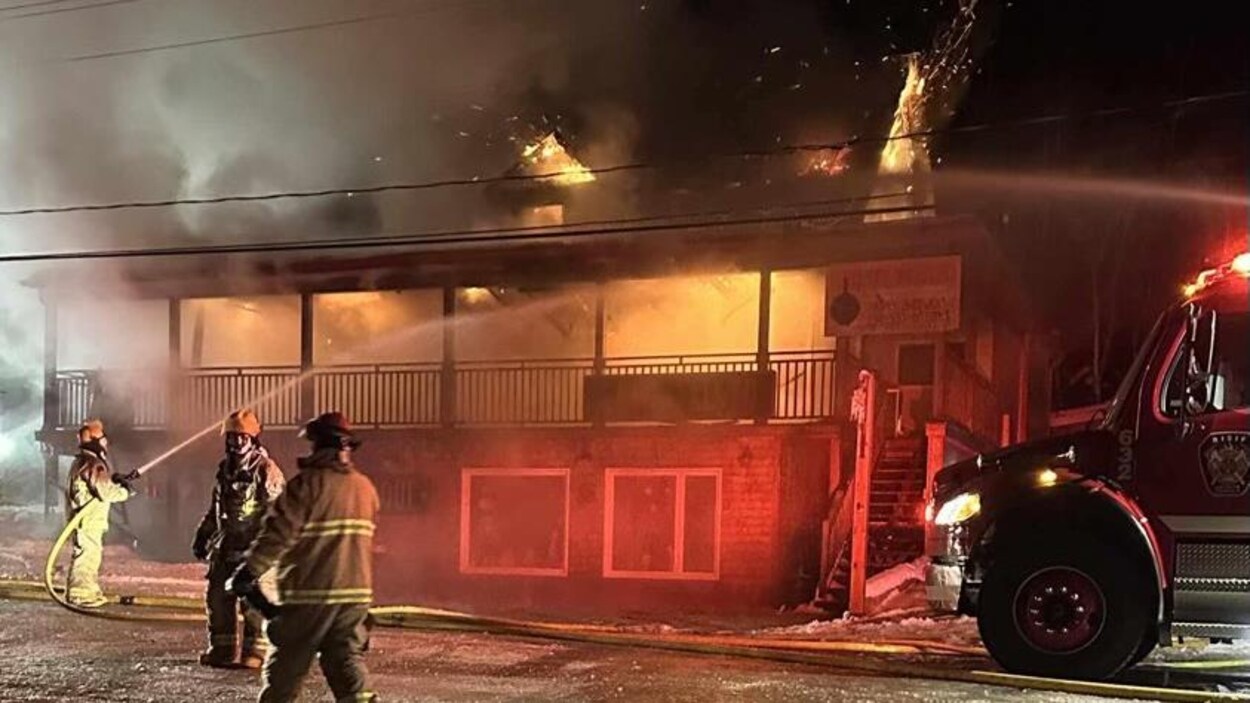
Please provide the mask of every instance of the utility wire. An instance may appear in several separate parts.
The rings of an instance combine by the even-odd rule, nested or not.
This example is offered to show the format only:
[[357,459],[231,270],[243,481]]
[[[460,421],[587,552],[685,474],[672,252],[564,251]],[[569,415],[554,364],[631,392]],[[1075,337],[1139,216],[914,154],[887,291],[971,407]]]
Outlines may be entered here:
[[40,0],[36,2],[29,2],[0,7],[0,12],[6,12],[14,10],[25,9],[33,7],[40,7],[49,5],[62,4],[69,2],[76,2],[79,0]]
[[392,12],[361,16],[245,33],[182,42],[74,56],[62,60],[70,63],[164,51],[256,38],[281,35],[376,21],[395,17],[411,13],[396,11]]
[[0,263],[149,258],[234,254],[409,247],[436,244],[440,245],[529,242],[667,231],[788,223],[849,217],[911,213],[933,211],[933,206],[907,205],[903,206],[813,212],[797,214],[747,217],[730,219],[705,219],[683,222],[663,222],[622,226],[588,226],[584,223],[566,226],[481,229],[421,233],[371,238],[336,238],[311,241],[267,242],[181,247],[112,249],[107,250],[0,255]]
[[[1144,106],[1109,108],[1086,112],[1046,115],[1012,120],[919,131],[884,137],[854,137],[840,142],[784,145],[764,150],[749,150],[706,155],[667,163],[639,162],[587,169],[580,172],[598,176],[633,171],[666,169],[682,163],[727,159],[765,159],[805,152],[838,151],[866,145],[877,145],[899,140],[976,133],[999,129],[1041,125],[1070,120],[1120,115],[1159,109],[1170,109],[1229,100],[1250,96],[1250,89],[1195,96]],[[418,191],[460,187],[474,187],[496,183],[542,181],[562,176],[563,172],[545,172],[537,174],[517,174],[489,177],[466,177],[420,182],[403,182],[361,187],[230,195],[223,196],[40,207],[0,210],[0,217],[106,211],[253,202],[373,194],[402,191]]]
[[[93,9],[142,2],[146,0],[104,0],[89,4],[63,8],[48,9],[13,15],[6,15],[0,16],[0,23],[21,19],[78,12]],[[0,12],[28,7],[34,7],[44,4],[53,4],[47,0],[42,3],[33,3],[5,8],[0,8]]]
[[433,11],[439,11],[466,4],[471,0],[459,0],[459,3],[429,4],[386,12],[278,28],[211,37],[203,39],[163,44],[72,56],[60,60],[69,63],[112,58],[173,50],[280,35],[298,33],[348,25],[372,22],[380,20],[417,15]]

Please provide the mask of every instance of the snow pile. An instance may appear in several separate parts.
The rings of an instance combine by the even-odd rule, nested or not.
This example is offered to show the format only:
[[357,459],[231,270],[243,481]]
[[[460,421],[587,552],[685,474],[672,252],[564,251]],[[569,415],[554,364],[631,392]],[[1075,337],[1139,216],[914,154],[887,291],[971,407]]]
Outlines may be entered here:
[[869,600],[879,600],[902,588],[912,581],[924,581],[927,559],[921,558],[910,562],[897,565],[868,579],[866,583],[866,595]]
[[763,630],[756,633],[761,635],[805,639],[846,639],[870,641],[891,640],[921,640],[941,642],[955,645],[978,646],[980,643],[975,619],[970,617],[908,617],[892,619],[847,617],[839,620],[816,620],[801,625]]

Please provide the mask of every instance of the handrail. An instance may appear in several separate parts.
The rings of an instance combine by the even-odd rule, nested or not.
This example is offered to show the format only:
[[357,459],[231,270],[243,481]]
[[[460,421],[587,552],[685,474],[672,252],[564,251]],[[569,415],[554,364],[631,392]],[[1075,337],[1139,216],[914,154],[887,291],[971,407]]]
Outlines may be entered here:
[[939,417],[963,425],[974,436],[997,443],[1001,430],[1001,409],[997,392],[992,383],[970,365],[956,358],[947,357],[946,364],[941,370],[942,380]]

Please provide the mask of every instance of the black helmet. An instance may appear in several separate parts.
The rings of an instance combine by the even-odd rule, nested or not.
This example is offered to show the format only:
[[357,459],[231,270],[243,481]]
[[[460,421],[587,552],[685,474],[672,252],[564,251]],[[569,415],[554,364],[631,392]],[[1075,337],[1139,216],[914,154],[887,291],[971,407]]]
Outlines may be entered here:
[[356,437],[346,416],[337,410],[323,414],[305,425],[300,432],[300,436],[309,440],[315,448],[356,449],[362,444]]

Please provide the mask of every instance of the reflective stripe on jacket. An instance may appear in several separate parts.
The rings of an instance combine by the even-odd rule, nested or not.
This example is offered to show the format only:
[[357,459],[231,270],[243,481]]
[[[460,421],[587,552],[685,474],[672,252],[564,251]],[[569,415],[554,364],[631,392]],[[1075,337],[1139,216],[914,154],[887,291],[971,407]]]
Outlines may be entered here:
[[372,546],[379,504],[377,492],[371,481],[351,464],[342,462],[336,450],[319,450],[299,461],[300,472],[290,480],[265,517],[260,533],[244,559],[250,569],[258,575],[277,567],[279,599],[284,604],[367,604],[372,602]]

